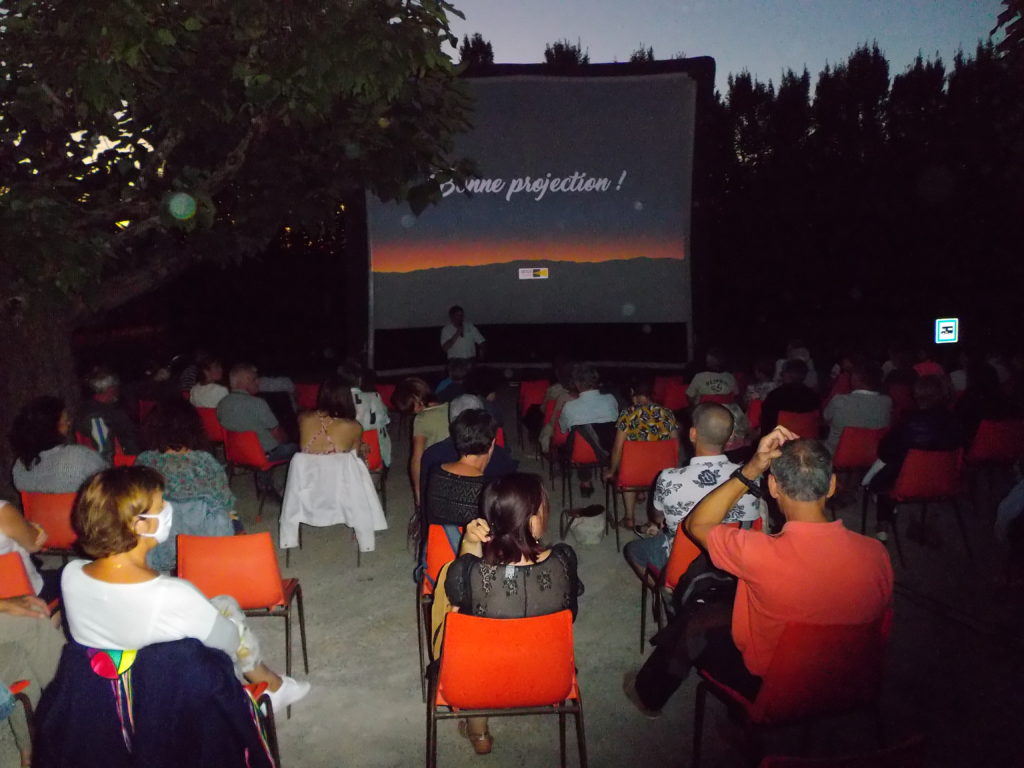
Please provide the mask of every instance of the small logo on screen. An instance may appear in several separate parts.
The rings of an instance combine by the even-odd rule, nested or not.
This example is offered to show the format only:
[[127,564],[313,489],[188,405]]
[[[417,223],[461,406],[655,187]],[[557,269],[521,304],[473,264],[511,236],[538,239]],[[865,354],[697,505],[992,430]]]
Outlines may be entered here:
[[549,268],[518,268],[519,280],[544,279],[549,279]]
[[935,325],[934,336],[936,344],[951,343],[957,343],[959,334],[959,322],[958,318],[941,318],[935,320]]

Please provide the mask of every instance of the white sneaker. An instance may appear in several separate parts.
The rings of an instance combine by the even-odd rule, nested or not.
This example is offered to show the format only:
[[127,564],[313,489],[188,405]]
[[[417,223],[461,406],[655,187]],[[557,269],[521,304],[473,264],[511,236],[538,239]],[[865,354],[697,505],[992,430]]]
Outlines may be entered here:
[[291,677],[282,675],[282,683],[277,691],[267,690],[275,713],[282,712],[287,707],[297,702],[306,696],[311,691],[311,683],[304,681],[298,681]]
[[877,530],[875,533],[875,538],[882,542],[887,542],[889,537],[887,532],[883,530]]

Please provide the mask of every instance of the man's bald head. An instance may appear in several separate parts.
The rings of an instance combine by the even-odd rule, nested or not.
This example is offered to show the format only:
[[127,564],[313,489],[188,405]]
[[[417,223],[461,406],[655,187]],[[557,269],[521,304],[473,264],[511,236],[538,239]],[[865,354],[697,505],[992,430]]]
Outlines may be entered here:
[[721,453],[733,432],[734,420],[732,413],[723,405],[716,403],[702,403],[695,408],[693,414],[693,430],[695,434],[695,442],[704,449],[716,454]]

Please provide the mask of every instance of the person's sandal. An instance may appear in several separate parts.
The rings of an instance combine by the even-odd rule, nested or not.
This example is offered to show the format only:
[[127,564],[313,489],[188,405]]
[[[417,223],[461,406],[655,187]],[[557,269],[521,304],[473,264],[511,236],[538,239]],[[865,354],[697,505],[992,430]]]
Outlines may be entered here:
[[638,536],[642,538],[649,538],[657,535],[660,531],[659,527],[655,524],[649,522],[642,525],[638,525],[633,528],[633,532]]
[[619,519],[619,527],[628,530],[632,530],[635,526],[635,520],[632,518],[624,518]]
[[475,735],[470,734],[468,730],[468,722],[460,719],[458,727],[459,734],[470,741],[476,754],[481,755],[490,754],[493,744],[493,738],[487,730],[483,734]]

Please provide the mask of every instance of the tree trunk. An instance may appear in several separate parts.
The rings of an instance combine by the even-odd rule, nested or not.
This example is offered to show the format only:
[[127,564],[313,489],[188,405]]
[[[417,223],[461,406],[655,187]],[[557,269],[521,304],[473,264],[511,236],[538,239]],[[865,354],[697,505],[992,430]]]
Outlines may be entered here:
[[68,312],[52,305],[14,306],[9,302],[0,311],[0,499],[14,501],[19,499],[13,488],[11,472],[14,458],[8,437],[15,415],[25,403],[37,396],[49,394],[64,398],[69,408],[75,409],[79,396],[71,345],[72,324]]

